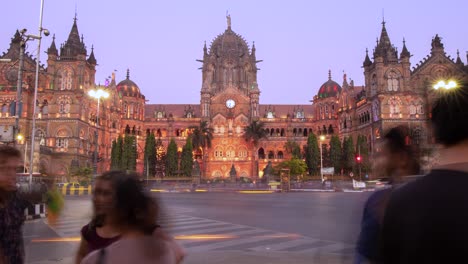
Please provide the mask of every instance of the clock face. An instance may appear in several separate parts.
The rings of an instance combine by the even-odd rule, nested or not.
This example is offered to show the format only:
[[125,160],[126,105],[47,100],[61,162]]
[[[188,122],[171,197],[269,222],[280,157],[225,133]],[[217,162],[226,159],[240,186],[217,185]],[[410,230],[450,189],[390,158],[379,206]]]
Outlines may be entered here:
[[234,108],[236,103],[235,102],[233,99],[228,99],[226,102],[226,107],[231,109]]

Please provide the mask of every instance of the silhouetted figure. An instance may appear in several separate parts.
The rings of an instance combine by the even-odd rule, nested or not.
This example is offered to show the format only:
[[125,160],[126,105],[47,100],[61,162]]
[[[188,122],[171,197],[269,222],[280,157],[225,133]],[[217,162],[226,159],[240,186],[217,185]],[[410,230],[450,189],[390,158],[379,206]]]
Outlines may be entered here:
[[403,177],[406,176],[418,174],[420,168],[417,156],[415,155],[410,146],[406,145],[403,127],[397,127],[390,130],[385,134],[383,143],[381,147],[381,151],[375,155],[373,162],[373,169],[374,173],[380,172],[384,176],[388,178],[392,187],[379,190],[373,193],[368,199],[365,205],[361,225],[361,231],[357,243],[355,263],[367,263],[365,262],[377,263],[381,261],[379,245],[381,238],[381,230],[385,209],[393,188],[397,186],[403,182]]
[[435,101],[431,116],[435,140],[443,146],[440,152],[440,162],[429,174],[394,191],[389,201],[383,222],[382,237],[382,245],[383,263],[468,263],[468,194],[467,190],[468,182],[468,87],[464,86],[456,89],[440,91],[440,98]]

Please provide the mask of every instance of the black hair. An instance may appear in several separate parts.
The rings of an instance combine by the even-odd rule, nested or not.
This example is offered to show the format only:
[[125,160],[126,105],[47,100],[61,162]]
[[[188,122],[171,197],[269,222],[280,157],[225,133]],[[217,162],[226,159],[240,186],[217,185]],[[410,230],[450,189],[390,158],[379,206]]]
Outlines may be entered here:
[[22,155],[20,151],[16,148],[11,146],[5,145],[0,145],[0,162],[2,163],[7,161],[7,159],[12,158],[16,158],[21,159]]
[[463,83],[460,87],[453,90],[446,90],[440,91],[441,95],[436,101],[432,110],[431,117],[435,138],[437,142],[446,146],[453,146],[467,139],[468,139],[468,86]]
[[102,180],[111,180],[114,190],[114,212],[115,222],[118,226],[134,230],[138,230],[146,234],[152,233],[155,227],[159,209],[156,202],[144,189],[137,174],[133,173],[127,173],[123,171],[111,171],[105,173],[98,178]]
[[420,167],[419,156],[416,150],[412,146],[408,145],[406,141],[406,137],[408,129],[403,126],[399,126],[391,129],[384,135],[385,143],[386,146],[392,154],[402,155],[406,158],[407,162],[407,169],[410,173],[415,174],[420,174]]

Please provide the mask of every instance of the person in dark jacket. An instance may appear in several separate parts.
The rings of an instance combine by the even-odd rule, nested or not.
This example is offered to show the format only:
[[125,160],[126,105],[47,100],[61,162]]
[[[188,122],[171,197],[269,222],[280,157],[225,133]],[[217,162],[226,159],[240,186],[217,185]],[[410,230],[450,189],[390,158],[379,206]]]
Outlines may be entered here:
[[403,183],[403,177],[406,176],[418,174],[420,169],[419,162],[417,156],[411,147],[406,144],[404,127],[397,127],[391,129],[385,134],[383,143],[380,152],[375,155],[374,162],[374,172],[378,171],[389,179],[389,183],[392,187],[379,190],[375,192],[370,196],[365,204],[361,224],[361,231],[357,242],[355,263],[379,263],[381,260],[380,251],[381,229],[385,210],[393,188]]
[[382,251],[383,263],[468,263],[468,194],[467,190],[468,182],[468,86],[465,85],[455,89],[439,91],[433,91],[439,98],[435,100],[431,115],[434,136],[437,143],[441,144],[443,148],[439,151],[440,157],[438,163],[429,174],[394,191],[390,197],[384,218],[382,230]]

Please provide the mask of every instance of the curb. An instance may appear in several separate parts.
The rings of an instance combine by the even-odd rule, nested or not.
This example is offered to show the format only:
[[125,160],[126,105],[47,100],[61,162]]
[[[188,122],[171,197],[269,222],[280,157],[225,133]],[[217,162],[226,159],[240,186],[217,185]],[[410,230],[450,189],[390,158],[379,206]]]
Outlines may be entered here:
[[29,207],[25,208],[24,213],[26,220],[33,220],[41,218],[45,218],[47,214],[46,209],[46,205],[43,203],[39,204],[35,204],[31,207]]

